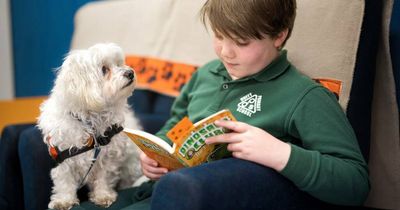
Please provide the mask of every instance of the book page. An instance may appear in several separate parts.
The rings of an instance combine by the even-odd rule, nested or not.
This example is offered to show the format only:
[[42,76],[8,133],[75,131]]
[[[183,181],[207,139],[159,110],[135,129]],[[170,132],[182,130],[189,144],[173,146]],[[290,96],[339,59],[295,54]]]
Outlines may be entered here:
[[125,129],[123,130],[133,142],[150,158],[158,162],[162,168],[163,167],[170,169],[168,170],[173,170],[184,167],[179,161],[173,154],[175,147],[171,147],[167,142],[156,136],[146,132],[137,130]]

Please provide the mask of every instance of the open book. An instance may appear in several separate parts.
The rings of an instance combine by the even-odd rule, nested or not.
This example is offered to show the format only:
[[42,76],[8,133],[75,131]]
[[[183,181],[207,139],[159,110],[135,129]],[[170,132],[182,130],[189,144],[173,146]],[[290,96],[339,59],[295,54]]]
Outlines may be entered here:
[[229,110],[224,109],[193,124],[188,117],[185,117],[180,121],[167,133],[167,137],[173,142],[172,146],[170,145],[162,139],[152,134],[142,131],[125,128],[124,131],[133,142],[149,157],[155,160],[163,167],[173,170],[184,167],[189,167],[201,164],[206,161],[208,156],[214,149],[215,145],[209,145],[205,144],[205,139],[209,137],[229,132],[227,130],[214,124],[215,120],[228,120],[237,121]]

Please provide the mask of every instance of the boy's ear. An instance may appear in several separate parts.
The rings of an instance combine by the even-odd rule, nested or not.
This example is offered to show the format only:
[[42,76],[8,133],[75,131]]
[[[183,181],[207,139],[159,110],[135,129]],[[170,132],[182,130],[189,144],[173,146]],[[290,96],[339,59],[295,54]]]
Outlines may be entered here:
[[288,34],[288,29],[286,29],[284,30],[278,34],[279,35],[275,38],[274,42],[274,46],[278,49],[282,48],[282,45],[286,39]]

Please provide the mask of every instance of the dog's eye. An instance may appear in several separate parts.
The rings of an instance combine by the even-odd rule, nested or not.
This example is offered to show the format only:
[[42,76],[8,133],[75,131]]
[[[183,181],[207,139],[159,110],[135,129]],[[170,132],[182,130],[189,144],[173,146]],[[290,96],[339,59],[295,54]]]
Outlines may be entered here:
[[103,75],[106,75],[109,71],[109,67],[108,69],[105,65],[104,67],[103,65],[102,70]]

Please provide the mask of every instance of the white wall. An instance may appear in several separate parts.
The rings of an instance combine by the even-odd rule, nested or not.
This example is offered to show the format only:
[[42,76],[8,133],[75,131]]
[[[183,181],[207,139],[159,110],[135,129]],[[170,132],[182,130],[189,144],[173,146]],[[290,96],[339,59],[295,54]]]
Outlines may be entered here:
[[0,0],[0,99],[10,99],[14,97],[14,83],[13,72],[12,51],[12,42],[11,31],[10,4],[10,0]]

